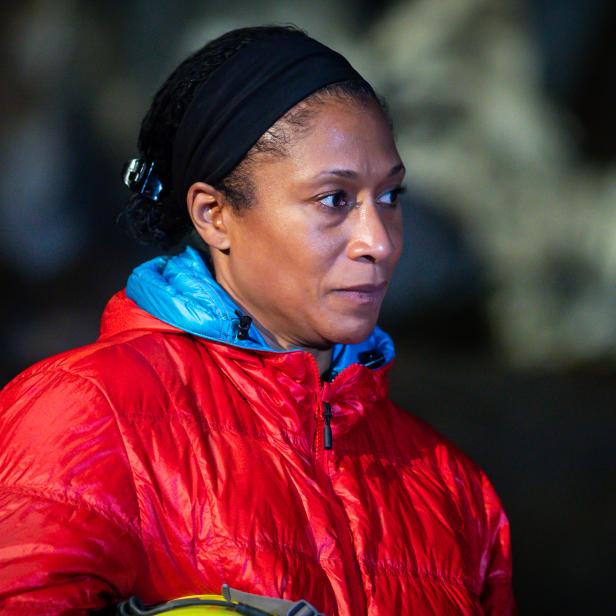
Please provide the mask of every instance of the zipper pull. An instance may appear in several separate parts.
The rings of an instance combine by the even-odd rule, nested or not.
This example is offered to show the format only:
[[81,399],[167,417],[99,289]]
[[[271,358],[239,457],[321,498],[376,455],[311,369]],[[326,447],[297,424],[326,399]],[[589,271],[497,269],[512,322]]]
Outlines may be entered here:
[[330,403],[324,402],[323,405],[324,407],[323,416],[325,424],[324,425],[324,450],[332,450],[332,440],[331,419],[332,415]]
[[249,332],[252,322],[252,318],[247,315],[243,315],[239,310],[235,310],[235,313],[239,318],[238,330],[236,335],[239,340],[243,340],[248,339]]

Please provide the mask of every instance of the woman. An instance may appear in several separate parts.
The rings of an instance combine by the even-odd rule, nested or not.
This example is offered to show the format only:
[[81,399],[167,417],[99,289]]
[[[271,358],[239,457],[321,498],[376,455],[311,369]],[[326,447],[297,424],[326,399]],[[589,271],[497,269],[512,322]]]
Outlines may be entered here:
[[380,305],[402,248],[402,220],[398,200],[405,170],[395,145],[385,108],[368,83],[338,54],[293,28],[268,27],[234,30],[213,41],[181,64],[157,93],[138,138],[141,158],[130,163],[124,179],[134,189],[126,216],[138,238],[173,243],[190,233],[209,250],[207,259],[195,247],[139,266],[103,313],[100,337],[95,343],[43,361],[17,377],[3,392],[0,438],[0,606],[8,613],[78,613],[114,604],[133,594],[150,604],[187,594],[217,592],[224,582],[249,593],[307,601],[326,614],[507,614],[513,612],[508,522],[494,490],[481,470],[438,434],[387,399],[387,375],[395,355],[391,339],[376,326]]

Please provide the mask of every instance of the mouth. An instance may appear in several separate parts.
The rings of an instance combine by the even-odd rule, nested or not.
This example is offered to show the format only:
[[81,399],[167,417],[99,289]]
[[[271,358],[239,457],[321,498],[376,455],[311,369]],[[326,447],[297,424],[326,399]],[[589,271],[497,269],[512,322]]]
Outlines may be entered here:
[[358,285],[333,290],[338,296],[357,303],[366,304],[380,302],[384,295],[387,288],[387,280],[377,284]]

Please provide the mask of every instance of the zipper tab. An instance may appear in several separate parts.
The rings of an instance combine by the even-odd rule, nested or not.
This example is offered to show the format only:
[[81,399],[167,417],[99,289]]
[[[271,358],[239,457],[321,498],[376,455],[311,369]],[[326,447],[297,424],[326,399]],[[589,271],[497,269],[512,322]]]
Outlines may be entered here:
[[239,317],[238,329],[236,335],[239,340],[244,340],[249,338],[249,332],[252,322],[252,318],[247,315],[243,315],[239,310],[235,310],[235,314]]
[[330,403],[323,402],[324,407],[323,416],[325,424],[324,425],[324,450],[331,450],[333,445],[332,440],[331,419],[332,415]]

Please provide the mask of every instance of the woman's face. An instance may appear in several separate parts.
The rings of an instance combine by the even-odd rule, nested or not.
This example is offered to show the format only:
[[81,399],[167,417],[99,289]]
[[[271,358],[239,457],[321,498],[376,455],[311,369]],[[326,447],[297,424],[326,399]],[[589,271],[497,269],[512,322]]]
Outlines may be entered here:
[[284,348],[295,346],[326,348],[335,343],[356,343],[365,339],[375,326],[383,298],[402,249],[402,216],[396,193],[404,177],[404,169],[386,119],[375,102],[363,107],[333,99],[319,107],[310,131],[290,145],[287,157],[260,161],[251,172],[256,191],[256,202],[239,214],[227,207],[223,217],[229,248],[225,252],[213,251],[217,280],[246,311]]

